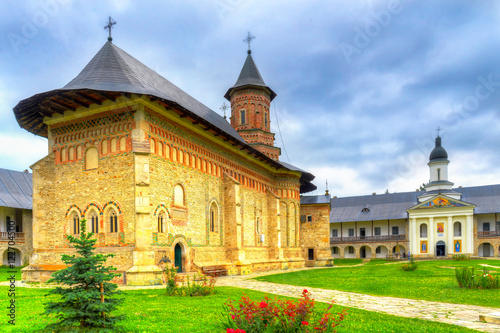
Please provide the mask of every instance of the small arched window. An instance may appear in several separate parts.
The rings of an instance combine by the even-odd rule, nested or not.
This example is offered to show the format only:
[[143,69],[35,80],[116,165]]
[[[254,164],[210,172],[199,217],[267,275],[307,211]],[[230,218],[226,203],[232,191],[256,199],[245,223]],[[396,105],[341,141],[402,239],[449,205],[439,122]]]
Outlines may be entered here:
[[242,125],[246,123],[246,111],[244,110],[240,110],[240,124],[242,124]]
[[152,153],[156,153],[156,141],[154,139],[150,139],[150,152]]
[[123,137],[121,138],[120,139],[120,151],[125,151],[126,149],[126,139],[127,138]]
[[462,236],[461,223],[459,222],[455,222],[454,225],[454,236],[458,237]]
[[87,170],[96,169],[98,166],[98,152],[96,148],[94,147],[92,147],[86,150],[85,163],[85,169]]
[[72,233],[75,234],[79,234],[80,232],[80,220],[79,216],[77,212],[73,212],[71,216],[72,229]]
[[427,224],[421,224],[420,227],[420,237],[422,238],[426,238],[427,236]]
[[118,232],[118,222],[117,217],[118,217],[116,212],[114,209],[110,209],[108,214],[108,218],[110,226],[110,232],[113,233]]
[[162,210],[158,216],[158,231],[159,233],[163,233],[165,232],[164,228],[165,218],[165,214]]
[[79,146],[77,146],[76,151],[77,155],[77,159],[81,159],[82,157],[82,148],[79,144]]
[[64,148],[62,149],[61,149],[60,153],[61,157],[61,161],[64,162],[67,160],[67,153],[65,148]]
[[183,187],[179,184],[177,184],[174,189],[174,204],[177,206],[184,206],[185,204],[184,191]]
[[112,138],[114,139],[111,139],[110,143],[111,147],[111,151],[112,153],[116,152],[117,148],[117,142],[116,138]]
[[212,202],[210,206],[210,217],[209,215],[210,222],[210,231],[213,232],[218,232],[217,223],[218,225],[218,208],[216,203],[214,202]]
[[107,140],[103,140],[102,143],[102,150],[101,150],[103,155],[104,155],[108,153],[108,142]]
[[362,209],[362,212],[370,212],[370,209],[366,207]]
[[68,155],[68,160],[72,160],[76,159],[74,157],[74,148],[72,147],[70,147],[68,152],[69,156]]
[[160,142],[158,144],[158,154],[159,156],[163,156],[163,144],[164,143]]
[[89,215],[89,219],[91,226],[90,231],[93,233],[98,233],[99,231],[98,215],[96,211],[94,210],[92,210]]

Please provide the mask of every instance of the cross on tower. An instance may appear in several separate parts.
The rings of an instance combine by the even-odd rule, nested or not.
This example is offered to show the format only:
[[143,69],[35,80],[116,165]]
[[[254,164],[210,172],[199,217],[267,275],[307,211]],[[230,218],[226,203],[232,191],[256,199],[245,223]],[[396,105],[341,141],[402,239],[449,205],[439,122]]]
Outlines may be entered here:
[[219,108],[222,112],[223,110],[224,118],[225,120],[226,118],[226,110],[228,109],[228,105],[224,102],[222,106]]
[[111,32],[112,26],[116,24],[116,21],[113,21],[111,17],[112,16],[109,16],[109,20],[107,25],[103,28],[105,29],[109,29],[109,34],[108,41],[112,42]]
[[247,36],[243,41],[243,42],[248,43],[248,53],[251,53],[251,41],[256,38],[254,37],[256,36],[254,36],[250,34],[252,33],[248,32]]
[[442,129],[438,126],[437,130],[436,128],[437,134],[439,137],[439,133]]

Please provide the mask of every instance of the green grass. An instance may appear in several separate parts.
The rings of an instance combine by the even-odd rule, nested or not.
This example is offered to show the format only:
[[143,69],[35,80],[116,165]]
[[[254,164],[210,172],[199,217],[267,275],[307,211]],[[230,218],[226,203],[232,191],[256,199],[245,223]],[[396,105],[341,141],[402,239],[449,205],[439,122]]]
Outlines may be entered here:
[[352,258],[354,259],[334,259],[334,265],[336,266],[353,265],[361,264],[362,263],[362,259],[356,259]]
[[486,264],[497,267],[487,267],[491,274],[500,274],[500,260],[478,260],[464,261],[440,260],[438,261],[417,261],[418,267],[417,271],[406,272],[401,269],[401,263],[376,264],[351,267],[342,267],[300,271],[283,274],[270,275],[257,278],[257,280],[294,285],[362,293],[372,295],[388,296],[444,302],[451,303],[477,305],[495,307],[500,307],[500,289],[492,290],[473,290],[459,288],[455,278],[454,269],[445,267],[452,267],[473,266],[478,274],[484,269],[478,264]]
[[[264,293],[236,288],[220,287],[217,294],[204,297],[173,297],[165,295],[165,289],[153,289],[131,290],[124,292],[125,303],[116,314],[127,314],[127,320],[119,325],[116,332],[152,332],[221,332],[218,328],[219,316],[223,303],[230,299],[239,299],[244,292],[254,300],[263,299]],[[474,332],[475,331],[456,326],[416,319],[399,317],[351,308],[347,308],[348,315],[342,326],[338,329],[338,333],[359,332]],[[16,326],[12,327],[7,324],[5,318],[0,322],[0,331],[16,333],[31,332],[42,329],[48,324],[54,321],[54,317],[43,316],[44,304],[55,296],[45,296],[48,289],[16,288]],[[0,308],[5,309],[8,301],[7,297],[1,296]],[[0,287],[0,295],[7,295],[7,287]],[[343,307],[335,305],[334,310],[339,313]],[[321,307],[326,307],[325,303],[317,303]]]

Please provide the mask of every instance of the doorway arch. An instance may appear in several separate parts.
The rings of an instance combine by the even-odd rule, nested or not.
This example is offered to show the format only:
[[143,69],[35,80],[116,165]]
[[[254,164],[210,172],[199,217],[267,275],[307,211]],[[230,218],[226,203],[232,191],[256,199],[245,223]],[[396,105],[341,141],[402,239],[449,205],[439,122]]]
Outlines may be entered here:
[[174,264],[177,268],[178,266],[178,273],[184,272],[183,271],[184,267],[183,266],[183,250],[180,243],[177,243],[174,248]]
[[446,256],[446,245],[444,241],[438,241],[436,244],[436,256]]

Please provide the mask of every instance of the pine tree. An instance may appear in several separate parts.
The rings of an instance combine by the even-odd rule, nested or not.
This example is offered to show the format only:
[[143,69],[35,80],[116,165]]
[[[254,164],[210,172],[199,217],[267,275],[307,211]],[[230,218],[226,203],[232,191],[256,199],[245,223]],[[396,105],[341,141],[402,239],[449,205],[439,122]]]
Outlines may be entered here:
[[46,314],[56,314],[59,322],[48,326],[47,329],[58,331],[63,331],[69,328],[78,328],[85,331],[95,331],[102,332],[111,331],[116,322],[125,319],[123,315],[113,317],[109,315],[124,300],[112,297],[121,293],[116,284],[108,282],[121,274],[111,273],[117,269],[111,266],[103,266],[108,258],[114,254],[95,254],[94,246],[97,240],[92,238],[93,233],[86,233],[86,219],[81,222],[81,231],[79,239],[67,234],[70,244],[75,248],[78,255],[62,254],[62,260],[68,267],[52,274],[52,278],[48,282],[54,282],[64,286],[53,289],[48,293],[62,296],[59,301],[49,302],[46,307]]

